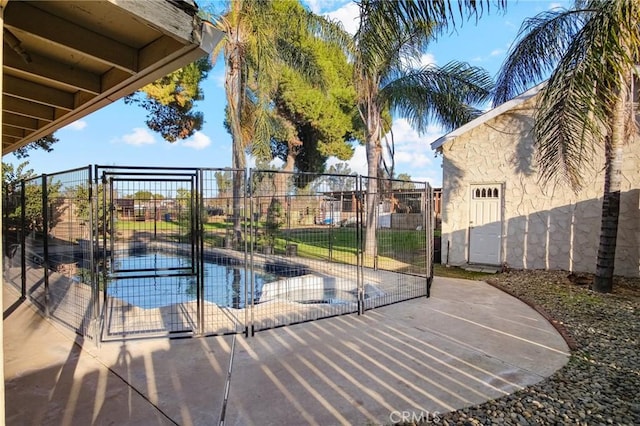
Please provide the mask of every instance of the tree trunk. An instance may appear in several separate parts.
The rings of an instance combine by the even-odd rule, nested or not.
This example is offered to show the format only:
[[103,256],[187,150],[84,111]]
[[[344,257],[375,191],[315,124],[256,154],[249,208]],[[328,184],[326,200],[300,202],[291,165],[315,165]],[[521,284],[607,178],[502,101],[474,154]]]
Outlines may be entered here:
[[289,185],[293,178],[292,174],[294,171],[296,158],[299,152],[302,142],[297,137],[293,137],[288,142],[288,148],[286,160],[283,166],[282,171],[286,173],[275,173],[275,182],[276,192],[274,195],[283,199],[286,195]]
[[378,174],[378,170],[381,156],[381,124],[382,126],[381,112],[376,102],[375,83],[369,85],[369,92],[364,106],[366,117],[366,151],[368,167],[368,177],[366,199],[365,245],[364,250],[365,258],[375,258],[377,245],[376,240],[378,193],[378,183],[376,178]]
[[605,144],[606,165],[600,239],[597,261],[596,274],[593,285],[593,290],[602,293],[608,293],[612,291],[618,223],[620,207],[620,197],[622,176],[623,146],[627,92],[626,88],[624,88],[615,104],[613,114],[611,132]]
[[[229,25],[227,31],[227,45],[225,51],[225,88],[227,100],[229,126],[231,131],[232,141],[232,155],[233,181],[232,185],[233,207],[233,245],[237,246],[241,240],[242,230],[241,215],[246,164],[245,149],[241,125],[241,119],[243,88],[241,47],[242,39],[239,28]],[[242,2],[231,2],[238,7]]]

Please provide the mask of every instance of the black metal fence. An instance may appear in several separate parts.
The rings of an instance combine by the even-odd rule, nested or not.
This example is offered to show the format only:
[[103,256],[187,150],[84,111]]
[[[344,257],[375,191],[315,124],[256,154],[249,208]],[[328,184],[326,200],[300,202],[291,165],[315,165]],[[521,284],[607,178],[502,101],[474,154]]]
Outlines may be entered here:
[[348,175],[289,173],[277,171],[183,168],[110,167],[96,166],[38,177],[24,182],[4,202],[5,219],[3,232],[7,262],[5,277],[48,316],[61,321],[83,336],[105,340],[154,335],[200,335],[246,333],[348,313],[362,314],[368,309],[429,294],[432,277],[433,197],[428,184]]
[[23,297],[27,297],[48,317],[54,318],[84,336],[92,338],[97,330],[93,326],[98,313],[97,287],[93,282],[91,273],[93,266],[90,244],[83,244],[91,239],[90,193],[91,169],[87,167],[59,173],[39,176],[22,182],[10,199],[4,201],[4,252],[7,256],[4,276],[6,281],[16,286]]

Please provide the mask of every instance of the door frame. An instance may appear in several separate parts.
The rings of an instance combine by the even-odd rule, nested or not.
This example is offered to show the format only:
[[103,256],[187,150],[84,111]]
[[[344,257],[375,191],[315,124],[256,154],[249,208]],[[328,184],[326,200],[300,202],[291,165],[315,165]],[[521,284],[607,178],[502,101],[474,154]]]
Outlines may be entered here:
[[504,223],[505,201],[504,193],[505,189],[505,182],[490,181],[488,182],[473,182],[469,184],[469,199],[467,211],[467,236],[466,247],[467,245],[466,256],[467,264],[471,264],[471,218],[472,204],[474,197],[473,193],[475,189],[483,189],[477,187],[497,187],[499,192],[498,199],[498,206],[500,217],[500,240],[498,244],[498,264],[491,266],[500,266],[504,261]]

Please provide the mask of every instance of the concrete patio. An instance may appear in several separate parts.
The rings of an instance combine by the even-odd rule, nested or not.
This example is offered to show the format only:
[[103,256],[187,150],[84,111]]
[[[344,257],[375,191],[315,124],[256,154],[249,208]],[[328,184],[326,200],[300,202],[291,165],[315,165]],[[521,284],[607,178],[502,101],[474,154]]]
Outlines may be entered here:
[[420,298],[368,311],[363,316],[347,315],[261,332],[248,339],[241,335],[173,340],[152,339],[102,343],[100,347],[41,317],[28,302],[17,303],[18,295],[10,286],[4,285],[4,338],[7,425],[43,424],[54,425],[91,424],[272,425],[293,424],[386,424],[423,415],[431,416],[505,395],[546,378],[567,362],[569,351],[564,340],[544,318],[522,302],[482,282],[435,277],[431,299]]

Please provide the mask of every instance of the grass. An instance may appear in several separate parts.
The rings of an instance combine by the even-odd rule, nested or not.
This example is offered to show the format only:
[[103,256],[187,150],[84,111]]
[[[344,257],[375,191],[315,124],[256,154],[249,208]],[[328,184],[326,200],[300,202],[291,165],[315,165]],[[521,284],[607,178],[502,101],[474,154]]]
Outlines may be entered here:
[[495,274],[472,271],[468,271],[458,267],[448,267],[444,265],[440,264],[434,264],[434,276],[453,278],[467,279],[472,280],[484,280]]
[[[280,231],[275,239],[275,253],[284,255],[288,244],[297,244],[297,255],[308,258],[334,261],[347,264],[356,264],[358,260],[358,241],[356,228],[346,227],[319,227],[317,228],[297,228]],[[425,234],[414,230],[378,229],[377,234],[378,257],[377,266],[383,269],[419,273],[425,273]],[[181,241],[188,237],[188,229],[179,222],[156,221],[152,220],[142,221],[133,221],[119,220],[116,225],[118,231],[127,233],[131,231],[153,233],[165,239]],[[204,223],[204,240],[207,245],[222,246],[228,231],[233,227],[229,222]],[[447,270],[448,275],[442,274],[442,276],[461,276],[472,280],[478,273],[456,273]],[[258,245],[264,244],[264,228],[258,224],[256,236]],[[363,259],[365,266],[374,266],[374,257],[367,257]],[[251,235],[250,240],[256,237]]]
[[[173,231],[183,229],[187,226],[182,223],[174,221],[160,221],[162,220],[155,221],[151,220],[143,221],[136,221],[118,220],[116,223],[116,230],[128,230],[145,231],[150,232],[155,230],[160,231]],[[204,230],[206,231],[225,230],[233,225],[229,223],[219,222],[204,223]]]
[[[344,263],[353,264],[357,263],[358,248],[355,228],[340,228],[294,229],[282,234],[275,249],[281,248],[283,252],[286,242],[298,244],[298,254],[305,257],[323,259],[328,259],[331,255],[331,259]],[[405,269],[424,270],[424,251],[425,247],[424,234],[410,230],[396,230],[382,229],[377,231],[378,255],[378,266],[384,269],[397,270]],[[364,261],[366,266],[373,266],[373,259],[365,258]]]

